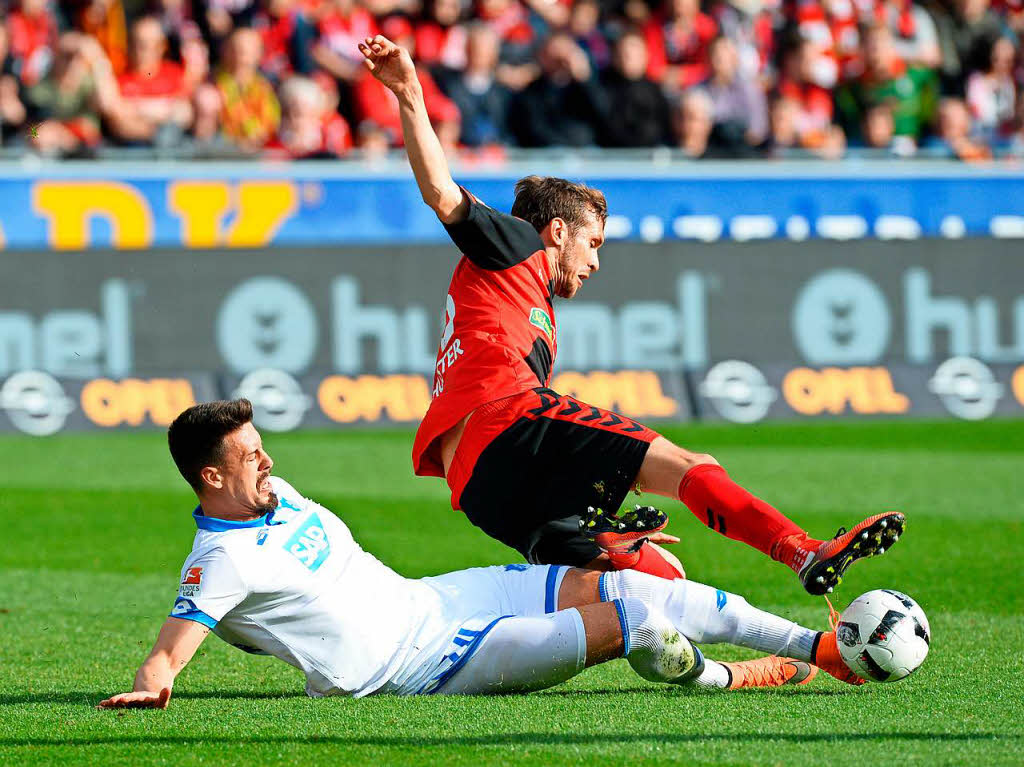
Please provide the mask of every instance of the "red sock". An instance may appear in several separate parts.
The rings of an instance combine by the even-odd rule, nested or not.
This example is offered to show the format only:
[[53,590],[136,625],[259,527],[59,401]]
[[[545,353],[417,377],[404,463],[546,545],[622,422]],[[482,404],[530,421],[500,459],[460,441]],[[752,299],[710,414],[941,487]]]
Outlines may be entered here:
[[805,541],[811,543],[802,529],[769,504],[757,498],[731,480],[723,468],[713,464],[701,464],[687,471],[679,487],[679,498],[702,522],[729,538],[743,542],[792,567],[794,557],[804,548],[800,544]]
[[613,568],[617,570],[630,569],[671,580],[685,576],[680,572],[653,547],[647,542],[637,552],[633,552],[628,555],[609,555]]

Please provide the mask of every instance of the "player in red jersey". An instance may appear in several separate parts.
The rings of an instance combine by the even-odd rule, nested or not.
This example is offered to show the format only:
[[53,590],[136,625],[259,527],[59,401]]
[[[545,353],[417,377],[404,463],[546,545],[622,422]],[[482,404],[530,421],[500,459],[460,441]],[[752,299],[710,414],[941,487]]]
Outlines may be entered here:
[[409,53],[379,35],[359,43],[369,71],[397,96],[408,157],[423,199],[435,212],[463,254],[450,284],[430,406],[413,443],[413,462],[416,475],[446,477],[454,506],[485,532],[519,551],[531,563],[558,563],[598,569],[632,568],[669,578],[683,575],[676,559],[649,542],[676,540],[659,533],[666,516],[648,506],[620,517],[613,516],[629,491],[635,488],[680,500],[702,521],[725,536],[748,544],[792,568],[810,594],[824,594],[838,584],[847,566],[861,557],[883,553],[901,534],[905,519],[899,511],[876,515],[826,541],[814,539],[775,508],[734,483],[713,457],[681,448],[637,422],[548,389],[557,342],[553,297],[571,298],[597,269],[608,209],[600,191],[561,179],[532,176],[518,181],[512,216],[493,210],[455,183],[428,117]]

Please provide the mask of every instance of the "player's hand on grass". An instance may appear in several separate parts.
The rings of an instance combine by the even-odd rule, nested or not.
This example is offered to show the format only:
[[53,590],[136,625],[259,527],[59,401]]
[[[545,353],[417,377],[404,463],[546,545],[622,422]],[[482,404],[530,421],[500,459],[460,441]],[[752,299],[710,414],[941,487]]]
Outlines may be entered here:
[[675,536],[662,532],[658,532],[647,536],[647,540],[651,543],[658,544],[672,544],[679,543],[681,539]]
[[380,35],[371,38],[367,38],[357,46],[363,55],[365,64],[373,76],[396,94],[405,89],[418,84],[415,66],[408,51]]
[[171,695],[171,687],[166,687],[158,692],[146,691],[138,691],[116,695],[102,701],[97,705],[97,709],[122,708],[151,708],[166,709]]

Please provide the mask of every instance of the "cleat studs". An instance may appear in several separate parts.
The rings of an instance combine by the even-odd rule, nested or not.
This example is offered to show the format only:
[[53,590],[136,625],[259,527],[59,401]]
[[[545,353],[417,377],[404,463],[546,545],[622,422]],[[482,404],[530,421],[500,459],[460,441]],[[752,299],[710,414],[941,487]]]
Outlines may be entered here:
[[823,576],[819,576],[816,578],[816,582],[820,584],[824,584],[825,583],[825,579]]
[[861,539],[865,540],[869,538],[869,534],[867,531],[863,531],[861,535]]
[[885,548],[883,547],[879,547],[877,551],[877,554],[880,555],[884,554],[885,550]]
[[887,520],[884,519],[880,521],[879,526],[884,529],[888,526]]
[[832,593],[834,589],[831,586],[827,588],[826,593]]

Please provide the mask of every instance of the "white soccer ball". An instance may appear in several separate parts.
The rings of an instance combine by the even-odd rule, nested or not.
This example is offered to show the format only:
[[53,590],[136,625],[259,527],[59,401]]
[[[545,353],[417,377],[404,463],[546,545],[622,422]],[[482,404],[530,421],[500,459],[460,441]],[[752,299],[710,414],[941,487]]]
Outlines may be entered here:
[[920,667],[928,653],[931,636],[928,620],[920,606],[906,594],[888,589],[867,592],[856,599],[842,612],[836,628],[838,649],[845,663],[858,675],[870,681],[887,682],[901,680]]

